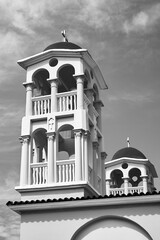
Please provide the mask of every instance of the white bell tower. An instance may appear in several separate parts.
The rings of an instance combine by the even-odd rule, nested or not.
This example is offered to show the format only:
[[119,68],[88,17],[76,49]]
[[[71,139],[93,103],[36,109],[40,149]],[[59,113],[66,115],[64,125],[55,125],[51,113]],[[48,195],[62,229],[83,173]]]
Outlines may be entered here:
[[19,65],[26,70],[26,81],[24,84],[26,91],[26,113],[22,120],[21,141],[22,145],[20,179],[20,186],[15,188],[21,195],[22,200],[38,200],[51,198],[80,197],[103,195],[105,194],[104,160],[106,155],[103,149],[103,139],[101,125],[101,109],[103,104],[100,98],[100,90],[108,88],[99,69],[99,68],[86,49],[84,49],[68,41],[55,43],[47,47],[43,52],[18,61]]

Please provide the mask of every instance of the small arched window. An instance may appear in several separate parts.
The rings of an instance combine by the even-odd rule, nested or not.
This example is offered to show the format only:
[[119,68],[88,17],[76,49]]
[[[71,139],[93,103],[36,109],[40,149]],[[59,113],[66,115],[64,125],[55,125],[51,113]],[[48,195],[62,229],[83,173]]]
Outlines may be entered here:
[[120,188],[124,181],[123,178],[122,180],[123,175],[122,171],[118,169],[116,169],[112,171],[111,174],[111,183],[110,187],[113,188]]
[[69,125],[65,125],[61,127],[58,132],[58,160],[62,160],[73,159],[75,154],[75,143],[73,130],[73,126]]
[[59,80],[58,91],[59,93],[62,92],[70,91],[76,89],[76,81],[74,77],[72,76],[75,74],[75,70],[73,66],[69,64],[65,65],[64,65],[60,67],[57,73],[57,76]]
[[47,80],[49,77],[49,72],[45,69],[40,69],[38,70],[34,73],[32,78],[35,85],[34,94],[32,95],[37,96],[49,95],[51,94],[51,90],[50,85]]
[[40,128],[42,129],[38,129],[33,132],[32,137],[32,162],[35,163],[46,162],[47,160],[47,140],[46,131],[47,133],[46,129]]
[[141,181],[142,181],[141,177],[141,173],[140,169],[136,168],[132,168],[129,172],[129,183],[130,183],[132,187],[134,187],[138,186]]

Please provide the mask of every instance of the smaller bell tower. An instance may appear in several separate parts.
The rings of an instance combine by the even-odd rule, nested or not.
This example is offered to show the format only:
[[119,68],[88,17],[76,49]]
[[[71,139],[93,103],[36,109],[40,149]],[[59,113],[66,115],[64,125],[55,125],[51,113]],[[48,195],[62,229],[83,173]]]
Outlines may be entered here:
[[26,108],[25,115],[22,120],[22,127],[20,140],[22,144],[20,178],[20,184],[16,189],[21,195],[22,200],[37,200],[53,198],[80,197],[103,195],[105,194],[104,160],[106,155],[103,149],[103,139],[101,121],[101,110],[103,104],[100,98],[100,90],[108,89],[99,68],[86,49],[84,49],[68,41],[64,31],[63,33],[65,41],[52,44],[46,48],[43,52],[18,61],[19,65],[26,70],[26,80],[23,84],[26,90]]

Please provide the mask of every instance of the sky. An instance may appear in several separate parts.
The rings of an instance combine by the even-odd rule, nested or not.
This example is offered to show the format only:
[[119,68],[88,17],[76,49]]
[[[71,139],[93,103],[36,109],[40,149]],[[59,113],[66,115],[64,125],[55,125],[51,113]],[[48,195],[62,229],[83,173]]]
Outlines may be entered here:
[[[15,240],[19,239],[19,225],[20,219],[18,215],[12,212],[4,204],[9,200],[19,200],[20,197],[13,188],[19,184],[20,152],[21,152],[19,139],[20,135],[21,120],[24,115],[25,107],[25,90],[22,84],[25,80],[26,71],[17,65],[17,61],[43,51],[49,45],[55,42],[62,41],[61,30],[66,29],[68,40],[88,50],[100,68],[109,89],[101,92],[102,99],[104,104],[102,115],[103,119],[104,148],[108,155],[106,159],[110,161],[115,152],[122,148],[127,146],[127,137],[130,137],[131,146],[140,150],[154,165],[159,176],[160,176],[160,86],[160,2],[155,0],[36,0],[0,0],[0,96],[0,193],[0,240],[9,239]],[[155,185],[158,191],[160,190],[160,180],[156,180]]]

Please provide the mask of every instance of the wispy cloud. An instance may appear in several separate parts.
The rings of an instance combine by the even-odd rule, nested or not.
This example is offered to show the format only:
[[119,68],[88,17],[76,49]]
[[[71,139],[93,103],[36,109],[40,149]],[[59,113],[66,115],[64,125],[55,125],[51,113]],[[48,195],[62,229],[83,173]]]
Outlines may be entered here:
[[114,102],[125,101],[129,103],[140,104],[144,103],[153,102],[153,95],[150,93],[137,93],[139,92],[129,93],[128,93],[123,92],[119,93],[115,95],[109,95],[108,99],[109,99],[110,102]]
[[158,22],[160,19],[160,3],[153,5],[152,6],[145,9],[139,12],[133,16],[131,20],[126,20],[123,25],[124,30],[126,33],[135,32],[150,32],[153,28]]

